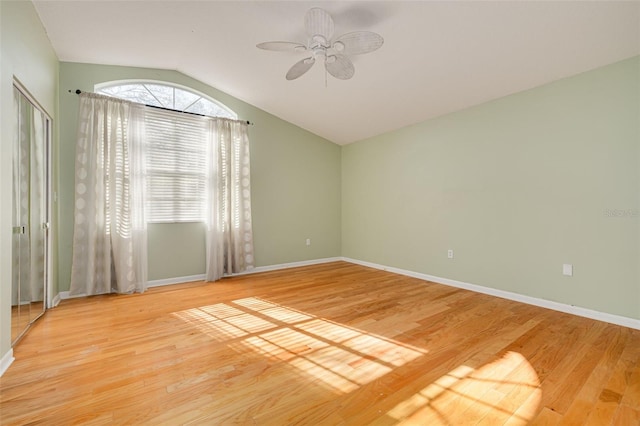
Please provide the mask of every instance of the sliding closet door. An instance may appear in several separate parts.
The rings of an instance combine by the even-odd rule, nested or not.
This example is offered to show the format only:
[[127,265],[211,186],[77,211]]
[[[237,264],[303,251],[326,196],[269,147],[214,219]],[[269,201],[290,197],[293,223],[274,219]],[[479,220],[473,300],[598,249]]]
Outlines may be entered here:
[[13,165],[13,200],[12,204],[13,210],[12,218],[13,222],[12,249],[12,342],[16,341],[26,329],[30,322],[30,301],[28,295],[28,288],[30,255],[28,247],[29,217],[29,199],[30,139],[30,105],[18,90],[14,87],[14,106],[15,118],[14,122]]
[[30,277],[29,284],[30,310],[30,320],[33,321],[43,313],[45,308],[45,292],[47,277],[47,240],[49,228],[48,208],[47,149],[48,145],[49,121],[45,114],[32,106],[32,110],[30,174],[30,239],[29,243],[30,257]]
[[12,342],[16,342],[34,320],[44,312],[47,283],[48,259],[49,216],[48,179],[50,128],[50,118],[31,102],[19,89],[14,87],[14,109],[15,113],[13,155],[13,197],[12,286]]

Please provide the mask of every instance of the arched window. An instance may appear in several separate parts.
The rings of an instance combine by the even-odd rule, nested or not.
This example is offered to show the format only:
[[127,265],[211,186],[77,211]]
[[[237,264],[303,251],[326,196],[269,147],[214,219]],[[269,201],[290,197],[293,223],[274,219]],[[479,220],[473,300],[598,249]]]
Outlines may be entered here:
[[96,85],[94,90],[98,93],[147,105],[210,116],[237,119],[237,115],[230,109],[206,95],[189,88],[169,83],[154,81],[134,81],[128,80],[103,83]]
[[203,94],[188,88],[162,82],[142,81],[118,81],[103,83],[95,86],[95,92],[106,95],[144,104],[152,108],[145,108],[146,162],[147,189],[146,187],[145,213],[147,222],[163,223],[184,222],[204,222],[206,218],[206,182],[208,174],[206,155],[207,149],[207,121],[201,115],[233,119],[237,119],[237,115],[227,107]]

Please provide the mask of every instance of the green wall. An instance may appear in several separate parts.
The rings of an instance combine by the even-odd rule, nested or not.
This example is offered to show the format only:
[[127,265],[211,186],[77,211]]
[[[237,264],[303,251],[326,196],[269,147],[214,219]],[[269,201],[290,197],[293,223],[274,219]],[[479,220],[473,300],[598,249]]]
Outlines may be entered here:
[[[11,301],[11,262],[12,196],[12,133],[14,128],[13,99],[13,79],[18,79],[52,118],[54,128],[53,142],[55,150],[57,126],[58,60],[51,46],[37,14],[31,2],[0,1],[0,153],[0,201],[0,249],[0,359],[11,349],[10,337]],[[58,293],[55,280],[53,292]],[[55,225],[55,205],[53,221]]]
[[[640,202],[640,56],[615,64],[343,147],[342,156],[342,256],[629,317],[640,319]],[[562,276],[562,264],[573,263],[574,277]],[[447,259],[447,249],[454,249],[454,259]]]
[[[67,90],[93,91],[95,84],[116,80],[143,79],[171,82],[187,86],[209,95],[234,110],[240,119],[247,119],[255,124],[249,128],[251,146],[252,206],[256,267],[339,256],[341,239],[340,200],[340,147],[326,140],[178,72],[173,71],[62,62],[60,66],[60,204],[59,273],[60,291],[67,290],[69,285],[72,252],[74,189],[74,159],[78,98]],[[155,280],[201,274],[205,273],[205,243],[202,224],[155,224],[149,226],[149,280]],[[312,238],[311,246],[305,246],[305,238]]]

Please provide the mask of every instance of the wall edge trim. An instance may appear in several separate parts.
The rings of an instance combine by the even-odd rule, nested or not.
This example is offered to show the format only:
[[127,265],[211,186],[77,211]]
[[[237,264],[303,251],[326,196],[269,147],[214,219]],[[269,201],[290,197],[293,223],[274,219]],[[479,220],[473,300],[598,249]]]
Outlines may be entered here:
[[230,276],[237,276],[258,273],[267,272],[298,267],[308,266],[320,264],[327,263],[335,262],[345,260],[341,257],[331,257],[329,258],[324,258],[302,261],[279,264],[269,265],[265,266],[255,267],[251,269],[240,273],[229,275]]
[[180,277],[176,277],[164,279],[152,280],[147,282],[147,288],[157,287],[162,286],[169,285],[178,284],[197,281],[205,281],[205,274],[199,274],[197,275],[193,275]]
[[84,294],[76,295],[71,296],[69,291],[60,291],[57,296],[62,300],[70,299],[75,298],[85,297],[88,295]]
[[49,307],[53,308],[57,307],[62,299],[61,294],[59,293],[52,299],[51,306]]
[[0,360],[0,378],[4,374],[13,362],[15,359],[13,356],[13,348],[11,348]]

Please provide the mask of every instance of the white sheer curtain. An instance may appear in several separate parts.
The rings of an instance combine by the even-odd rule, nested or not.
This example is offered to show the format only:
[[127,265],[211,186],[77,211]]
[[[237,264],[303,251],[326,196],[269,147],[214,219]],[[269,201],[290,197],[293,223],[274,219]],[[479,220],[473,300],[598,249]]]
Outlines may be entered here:
[[70,295],[90,295],[114,292],[119,293],[143,292],[146,288],[147,278],[147,233],[144,213],[145,185],[144,106],[126,101],[90,93],[82,93],[80,97],[75,172],[75,216]]
[[206,281],[216,281],[226,274],[239,273],[254,267],[250,190],[250,165],[249,142],[246,122],[218,118],[210,120],[209,124],[208,159],[210,163],[210,173],[207,186],[208,198],[206,249]]

